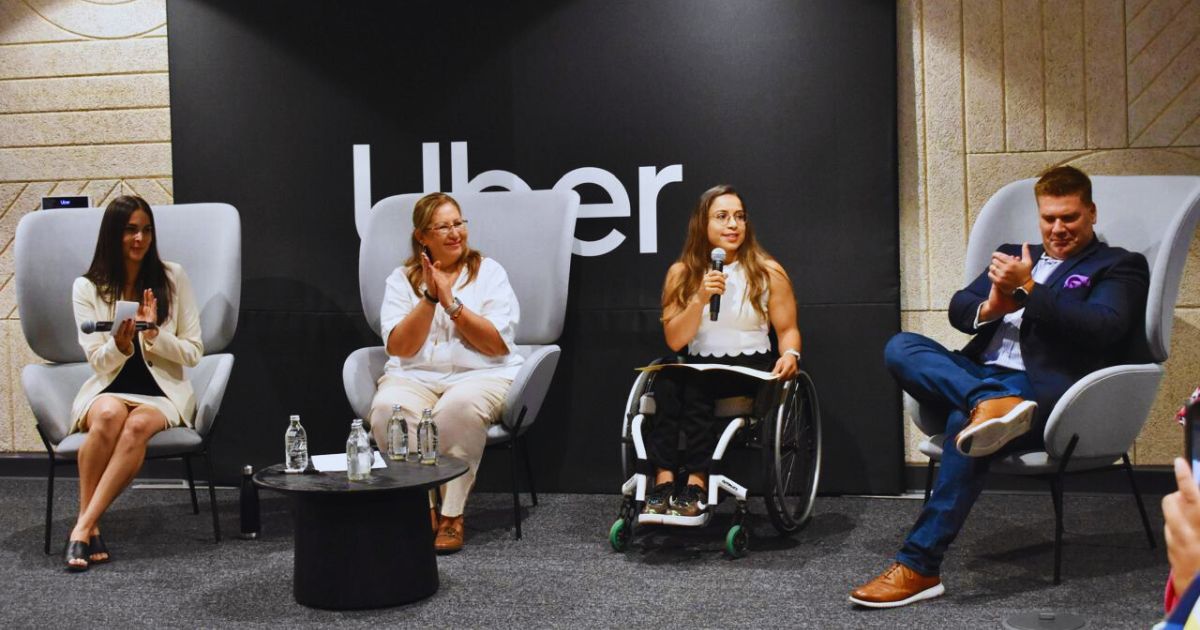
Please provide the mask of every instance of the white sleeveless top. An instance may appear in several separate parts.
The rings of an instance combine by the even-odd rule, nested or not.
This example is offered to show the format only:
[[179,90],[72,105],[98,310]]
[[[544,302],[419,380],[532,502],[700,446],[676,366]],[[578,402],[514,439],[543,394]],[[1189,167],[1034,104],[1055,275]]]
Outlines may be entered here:
[[[688,352],[692,355],[719,357],[765,353],[770,351],[769,322],[754,309],[748,300],[745,273],[738,261],[723,267],[726,274],[726,290],[721,299],[717,322],[711,321],[707,303],[703,308],[701,324],[695,336],[688,345]],[[765,311],[769,300],[769,288],[763,293],[762,302]]]

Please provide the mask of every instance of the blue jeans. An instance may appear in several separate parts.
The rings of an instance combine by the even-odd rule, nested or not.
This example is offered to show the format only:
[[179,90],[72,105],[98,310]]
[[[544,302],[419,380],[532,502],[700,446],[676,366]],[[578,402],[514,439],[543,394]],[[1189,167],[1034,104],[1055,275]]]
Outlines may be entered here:
[[[885,347],[885,362],[899,386],[922,404],[944,411],[948,415],[941,465],[929,499],[896,557],[897,561],[923,575],[930,576],[938,575],[944,554],[957,535],[982,489],[992,456],[980,458],[966,457],[955,446],[955,438],[968,422],[971,410],[980,402],[988,399],[1011,396],[1034,399],[1032,388],[1025,372],[989,365],[981,365],[963,355],[952,352],[933,340],[915,333],[899,333]],[[1041,430],[1032,432],[1008,445],[1001,452],[1018,448],[1037,448],[1042,441]]]

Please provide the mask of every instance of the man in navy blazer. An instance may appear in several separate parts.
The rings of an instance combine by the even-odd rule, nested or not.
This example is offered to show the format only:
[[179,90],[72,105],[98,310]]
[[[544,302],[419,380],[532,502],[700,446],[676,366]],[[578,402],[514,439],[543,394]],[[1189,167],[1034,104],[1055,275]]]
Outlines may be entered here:
[[922,404],[947,412],[946,438],[940,470],[929,499],[892,564],[885,572],[851,593],[850,602],[877,609],[900,606],[941,595],[945,591],[939,577],[941,561],[981,491],[992,455],[1002,450],[1041,450],[1045,420],[1055,403],[1075,381],[1100,368],[1143,358],[1144,316],[1149,280],[1148,265],[1143,255],[1103,244],[1095,235],[1096,210],[1088,177],[1074,167],[1062,166],[1046,171],[1035,185],[1042,246],[1004,244],[993,254],[988,269],[951,299],[949,319],[954,328],[974,336],[961,352],[952,352],[931,339],[910,332],[893,336],[885,350],[885,362],[900,386]]

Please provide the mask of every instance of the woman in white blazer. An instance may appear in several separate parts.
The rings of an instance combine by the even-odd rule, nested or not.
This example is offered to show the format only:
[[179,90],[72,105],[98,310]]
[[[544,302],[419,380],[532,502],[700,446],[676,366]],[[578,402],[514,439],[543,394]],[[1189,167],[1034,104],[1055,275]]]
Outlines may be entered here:
[[75,322],[113,320],[118,300],[138,302],[136,320],[126,320],[112,332],[79,333],[79,341],[95,373],[84,383],[73,404],[73,431],[86,431],[87,437],[78,454],[80,489],[80,512],[66,547],[64,562],[69,571],[84,571],[92,564],[107,562],[110,556],[100,534],[99,521],[105,510],[141,469],[148,441],[154,434],[173,427],[190,426],[195,412],[194,394],[183,368],[196,366],[203,354],[198,312],[189,281],[180,265],[161,260],[157,251],[152,210],[145,200],[134,196],[120,196],[109,204],[102,218],[96,249],[88,272],[74,282],[73,295]]

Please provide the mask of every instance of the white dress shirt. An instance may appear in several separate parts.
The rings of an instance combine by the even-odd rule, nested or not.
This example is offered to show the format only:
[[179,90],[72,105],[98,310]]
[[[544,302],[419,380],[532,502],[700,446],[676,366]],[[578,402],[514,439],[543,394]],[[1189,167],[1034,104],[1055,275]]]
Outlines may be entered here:
[[[524,358],[516,351],[515,332],[520,317],[519,304],[502,266],[491,258],[483,258],[476,279],[468,284],[465,268],[459,276],[452,291],[466,308],[490,321],[495,327],[509,350],[508,354],[492,357],[482,354],[467,342],[443,308],[436,306],[429,333],[422,347],[411,357],[390,357],[385,370],[387,375],[409,378],[425,384],[453,384],[475,376],[490,376],[513,379],[519,371]],[[414,293],[403,266],[394,270],[387,279],[385,295],[381,308],[381,332],[385,345],[391,332],[425,297]]]
[[[1004,316],[1003,320],[981,357],[983,364],[994,365],[1024,372],[1025,367],[1021,353],[1020,342],[1020,328],[1022,323],[1024,307]],[[1032,269],[1032,276],[1035,283],[1043,284],[1063,261],[1043,254]],[[975,321],[976,329],[990,322],[979,322],[979,311],[983,307],[981,302]]]

